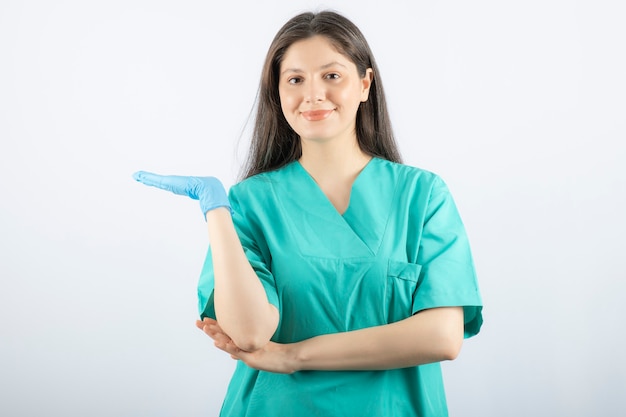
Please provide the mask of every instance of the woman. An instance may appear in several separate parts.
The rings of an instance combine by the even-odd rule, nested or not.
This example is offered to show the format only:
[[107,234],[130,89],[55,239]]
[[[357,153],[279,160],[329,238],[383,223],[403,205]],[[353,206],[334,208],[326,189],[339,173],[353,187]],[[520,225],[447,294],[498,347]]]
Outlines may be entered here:
[[444,416],[447,412],[439,362],[457,357],[464,338],[477,334],[482,323],[481,302],[466,234],[453,201],[443,181],[430,172],[401,164],[390,126],[380,76],[368,44],[356,26],[335,12],[303,13],[287,22],[272,41],[263,69],[253,141],[245,179],[231,189],[228,197],[217,178],[162,176],[141,172],[134,175],[138,181],[198,199],[207,221],[211,246],[199,282],[200,328],[238,362],[221,413],[225,416]]

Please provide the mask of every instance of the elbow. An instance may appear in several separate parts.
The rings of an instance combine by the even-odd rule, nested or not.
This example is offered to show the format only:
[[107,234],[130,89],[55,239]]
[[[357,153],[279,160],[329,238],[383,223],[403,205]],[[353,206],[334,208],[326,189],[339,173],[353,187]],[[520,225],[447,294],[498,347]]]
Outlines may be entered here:
[[463,335],[453,334],[455,335],[447,335],[441,339],[439,346],[440,346],[439,356],[441,361],[451,361],[457,359],[461,351],[462,346],[463,342]]
[[244,326],[234,326],[229,323],[227,323],[221,326],[225,334],[231,339],[232,343],[240,349],[246,352],[253,352],[263,348],[268,344],[274,332],[272,329],[255,323]]
[[451,361],[455,360],[459,356],[461,349],[462,345],[462,341],[458,342],[454,341],[455,342],[450,342],[443,348],[441,353],[442,361]]
[[277,328],[279,319],[277,309],[272,305],[268,316],[264,316],[257,314],[254,318],[246,317],[242,317],[222,316],[218,314],[217,320],[225,333],[239,349],[248,352],[253,352],[263,348],[269,343]]
[[270,341],[277,327],[273,321],[269,323],[248,323],[244,326],[233,326],[233,331],[230,333],[226,332],[236,346],[240,349],[247,352],[253,352],[264,348]]
[[464,334],[463,311],[460,307],[457,308],[440,310],[442,319],[436,327],[435,334],[439,343],[437,343],[439,356],[441,361],[451,361],[456,359],[460,354],[464,339]]
[[267,345],[270,341],[267,337],[263,337],[259,335],[247,335],[232,339],[233,343],[240,349],[246,352],[253,352],[261,349]]

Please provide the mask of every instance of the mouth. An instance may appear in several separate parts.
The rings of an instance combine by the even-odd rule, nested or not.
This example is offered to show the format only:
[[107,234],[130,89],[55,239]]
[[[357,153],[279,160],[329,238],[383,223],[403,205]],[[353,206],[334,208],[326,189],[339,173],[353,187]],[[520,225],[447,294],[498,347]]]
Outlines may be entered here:
[[312,111],[307,111],[301,112],[302,115],[306,120],[311,121],[318,121],[326,119],[333,111],[334,110],[310,110]]

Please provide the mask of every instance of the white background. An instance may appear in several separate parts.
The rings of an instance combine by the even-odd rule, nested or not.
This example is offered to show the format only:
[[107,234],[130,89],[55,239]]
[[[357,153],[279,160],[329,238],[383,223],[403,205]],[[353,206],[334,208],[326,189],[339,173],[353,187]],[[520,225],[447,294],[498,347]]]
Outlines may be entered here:
[[197,316],[195,287],[208,242],[198,203],[134,183],[130,174],[140,169],[163,173],[219,176],[228,187],[234,183],[247,148],[246,122],[254,101],[264,55],[277,29],[297,12],[333,7],[353,20],[366,34],[380,67],[397,136],[406,163],[437,172],[447,181],[457,201],[471,239],[485,304],[483,333],[467,341],[459,359],[444,366],[451,416],[613,416],[625,413],[626,363],[624,358],[626,193],[626,10],[621,1],[499,1],[389,2],[371,1],[320,3],[303,1],[66,1],[2,0],[0,12],[0,416],[214,416],[218,412],[233,365],[193,324]]

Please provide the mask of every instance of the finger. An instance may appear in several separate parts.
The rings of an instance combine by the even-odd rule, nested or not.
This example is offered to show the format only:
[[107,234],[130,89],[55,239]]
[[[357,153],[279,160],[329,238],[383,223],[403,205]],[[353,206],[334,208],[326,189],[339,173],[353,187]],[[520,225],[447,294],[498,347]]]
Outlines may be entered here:
[[205,317],[202,321],[203,321],[203,323],[209,324],[218,325],[218,322],[215,320],[209,317]]
[[227,343],[222,342],[218,341],[214,341],[214,346],[223,351],[227,353],[232,354],[232,353],[227,350]]
[[187,181],[186,177],[169,175],[167,176],[156,174],[144,171],[139,171],[132,175],[135,180],[149,186],[151,186],[181,195],[187,195],[185,188]]
[[242,351],[231,341],[226,342],[222,341],[215,341],[214,345],[221,350],[222,350],[232,356],[240,357],[239,356]]
[[207,317],[203,319],[203,324],[210,327],[212,331],[222,333],[228,336],[228,334],[220,327],[218,322],[215,320]]
[[162,175],[152,173],[144,171],[138,171],[133,174],[133,178],[137,181],[142,183],[146,185],[158,187],[161,182]]
[[216,333],[215,330],[213,330],[211,326],[204,323],[201,329],[202,329],[204,333],[213,338]]
[[225,343],[232,342],[231,338],[227,334],[220,330],[217,326],[213,325],[203,324],[202,330],[210,337],[215,341]]
[[196,320],[196,326],[201,329],[206,325],[218,325],[217,321],[208,317],[206,317],[201,320],[199,319]]
[[228,336],[223,333],[219,332],[213,332],[209,331],[208,335],[215,341],[217,342],[224,343],[230,343],[233,341]]
[[208,321],[208,325],[212,327],[211,328],[218,332],[222,333],[228,336],[228,335],[221,327],[216,321],[212,320],[210,321]]
[[196,320],[195,325],[196,323],[196,327],[204,331],[205,327],[214,326],[217,322],[213,321],[215,320],[208,321],[211,319],[205,319],[203,320]]

